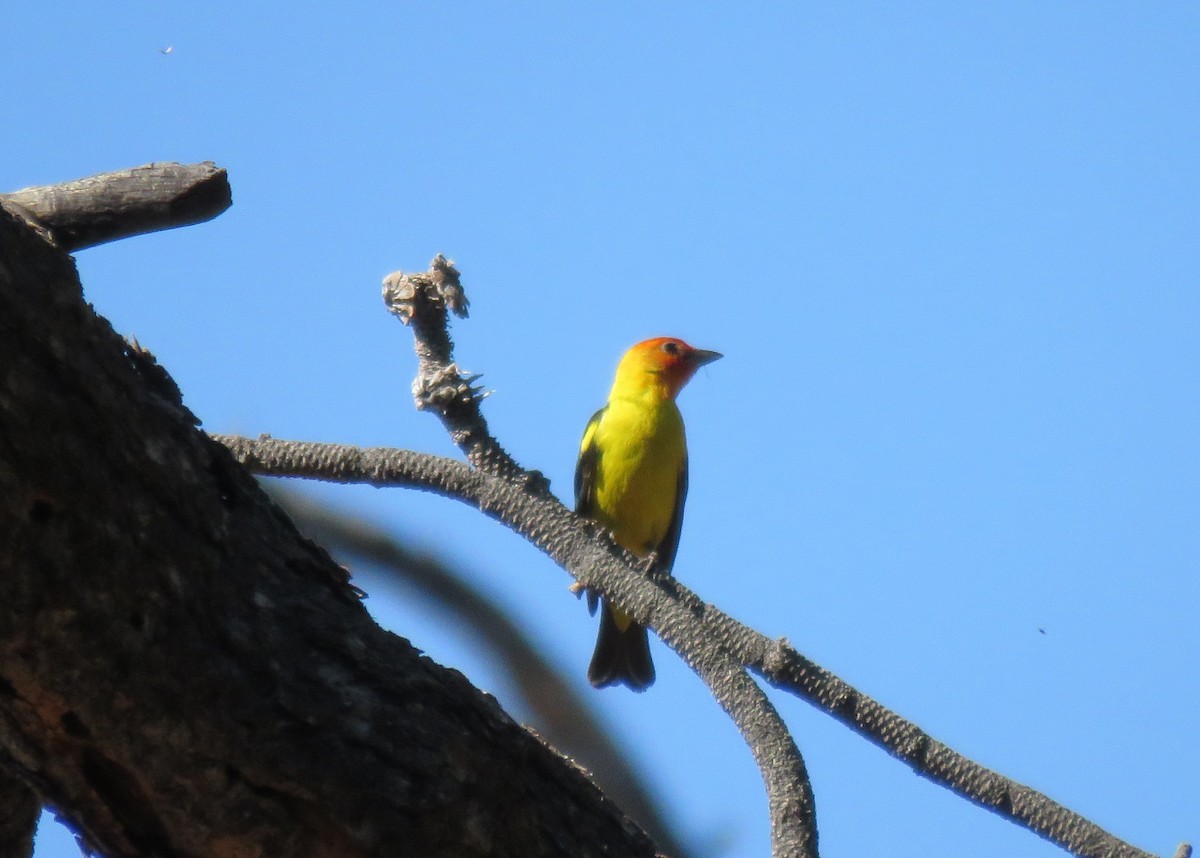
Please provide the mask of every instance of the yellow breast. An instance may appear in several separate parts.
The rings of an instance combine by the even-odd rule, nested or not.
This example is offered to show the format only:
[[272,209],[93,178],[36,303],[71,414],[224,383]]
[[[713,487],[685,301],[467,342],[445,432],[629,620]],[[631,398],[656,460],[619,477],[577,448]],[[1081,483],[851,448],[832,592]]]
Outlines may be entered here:
[[637,554],[644,555],[656,549],[668,532],[674,511],[679,477],[686,454],[686,443],[681,415],[672,401],[661,402],[651,409],[636,400],[617,399],[610,401],[596,428],[595,440],[600,451],[595,478],[595,518],[608,527],[620,544]]

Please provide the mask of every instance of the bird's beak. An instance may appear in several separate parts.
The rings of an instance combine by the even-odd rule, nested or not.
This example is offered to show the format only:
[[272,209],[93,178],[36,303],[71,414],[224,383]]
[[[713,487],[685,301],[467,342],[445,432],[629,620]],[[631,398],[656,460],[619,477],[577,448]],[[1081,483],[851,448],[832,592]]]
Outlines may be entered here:
[[713,362],[723,357],[723,355],[715,351],[699,349],[694,349],[691,354],[691,362],[697,368]]

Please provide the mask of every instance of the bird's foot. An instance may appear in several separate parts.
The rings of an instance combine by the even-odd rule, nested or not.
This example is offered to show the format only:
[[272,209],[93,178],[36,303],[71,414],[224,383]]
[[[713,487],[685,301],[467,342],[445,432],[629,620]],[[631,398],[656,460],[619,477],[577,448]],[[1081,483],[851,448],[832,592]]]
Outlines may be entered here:
[[659,583],[666,581],[671,580],[672,576],[671,571],[663,567],[659,560],[659,556],[657,552],[651,552],[642,559],[639,565],[639,569],[643,575],[652,581]]

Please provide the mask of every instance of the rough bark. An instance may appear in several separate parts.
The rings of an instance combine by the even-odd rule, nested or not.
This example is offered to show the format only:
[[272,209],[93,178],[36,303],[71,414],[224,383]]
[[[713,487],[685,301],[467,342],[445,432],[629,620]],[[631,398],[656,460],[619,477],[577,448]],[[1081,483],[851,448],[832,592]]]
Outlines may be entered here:
[[40,811],[40,804],[35,793],[24,780],[13,772],[11,764],[0,758],[0,856],[7,858],[29,858],[33,851],[33,842]]
[[198,223],[214,218],[231,205],[231,191],[225,170],[210,162],[186,165],[166,161],[103,174],[55,185],[27,188],[0,196],[0,202],[20,207],[49,231],[61,248],[70,252],[134,235]]
[[0,758],[48,804],[73,822],[91,847],[107,856],[652,855],[653,847],[574,767],[543,746],[458,674],[429,662],[411,644],[375,626],[325,551],[302,538],[223,448],[200,433],[169,379],[145,354],[130,348],[85,304],[71,259],[20,220],[0,210]]
[[548,658],[526,628],[499,603],[494,594],[480,590],[462,570],[449,566],[435,554],[401,542],[393,526],[372,525],[359,514],[344,514],[301,493],[271,484],[267,491],[303,532],[327,548],[336,559],[355,569],[372,570],[366,582],[376,581],[406,602],[420,601],[455,627],[459,635],[476,638],[481,650],[490,653],[495,667],[505,674],[529,715],[529,725],[554,746],[586,767],[599,787],[646,830],[662,850],[673,858],[687,858],[692,852],[682,840],[679,820],[668,813],[669,808],[653,798],[648,782],[629,756],[628,747],[616,739],[597,709],[598,695],[583,693]]

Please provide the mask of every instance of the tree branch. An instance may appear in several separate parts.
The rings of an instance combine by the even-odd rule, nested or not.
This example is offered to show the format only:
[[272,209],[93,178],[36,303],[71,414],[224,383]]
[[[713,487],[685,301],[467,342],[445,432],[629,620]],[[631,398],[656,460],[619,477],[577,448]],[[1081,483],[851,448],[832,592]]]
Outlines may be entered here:
[[216,217],[232,204],[231,191],[225,170],[210,162],[187,165],[165,162],[149,164],[54,185],[27,188],[0,196],[0,203],[17,206],[48,230],[62,249],[70,252],[135,235],[200,223]]
[[517,464],[490,433],[479,406],[485,394],[474,385],[480,375],[463,376],[453,358],[453,344],[449,334],[449,311],[465,319],[469,305],[461,285],[459,273],[445,257],[439,254],[432,261],[430,271],[423,273],[394,272],[383,280],[383,300],[389,311],[412,329],[419,368],[412,387],[416,409],[433,411],[443,423],[452,439],[472,465],[485,472],[522,480],[534,480],[546,485],[541,475],[526,471]]
[[586,585],[609,594],[639,621],[658,631],[675,648],[658,622],[685,624],[700,620],[700,632],[671,625],[671,638],[683,634],[716,640],[738,663],[755,670],[767,680],[836,718],[928,779],[1045,838],[1081,858],[1151,858],[1151,854],[1133,847],[1043,794],[973,762],[798,653],[785,641],[773,640],[732,619],[675,580],[660,583],[641,576],[636,560],[554,499],[538,490],[476,471],[455,460],[411,451],[216,435],[250,471],[261,474],[427,490],[472,505],[527,538]]
[[677,581],[656,582],[641,576],[636,560],[558,502],[536,489],[478,472],[452,459],[403,450],[214,435],[248,469],[258,474],[427,490],[473,506],[530,540],[584,584],[612,594],[637,620],[659,631],[658,620],[691,623],[663,604],[676,605],[703,624],[701,635],[720,640],[723,650],[771,683],[822,710],[910,766],[919,775],[1047,839],[1081,858],[1151,858],[1151,854],[1133,847],[1041,793],[975,763],[800,654],[784,640],[772,640],[728,616]]

